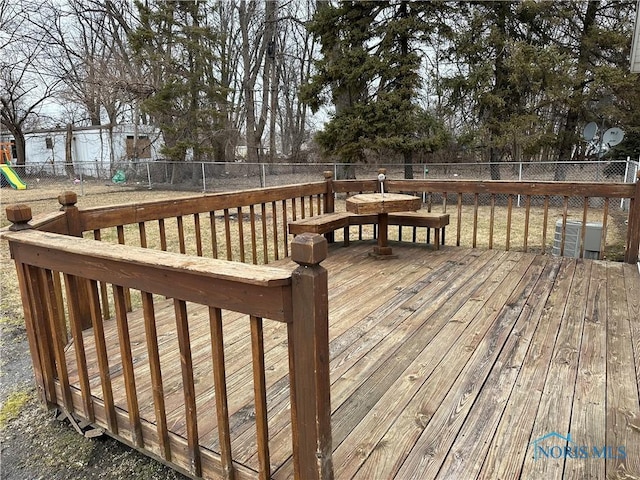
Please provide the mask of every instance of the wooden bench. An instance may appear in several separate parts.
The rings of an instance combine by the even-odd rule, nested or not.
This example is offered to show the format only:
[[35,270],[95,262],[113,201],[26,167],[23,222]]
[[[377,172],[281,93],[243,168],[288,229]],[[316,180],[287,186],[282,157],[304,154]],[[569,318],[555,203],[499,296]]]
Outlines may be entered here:
[[[445,229],[448,224],[449,226],[450,218],[449,214],[442,214],[423,211],[407,212],[389,213],[389,225],[397,225],[400,227],[399,240],[402,240],[402,232],[401,230],[403,226],[412,227],[427,227],[427,243],[430,243],[430,229],[434,228],[434,247],[437,251],[440,245],[445,243]],[[415,241],[415,228],[414,230],[414,243]]]
[[327,213],[289,222],[289,233],[295,235],[303,233],[309,233],[324,234],[332,232],[340,228],[345,228],[349,226],[349,218],[351,214],[346,212],[335,212],[333,213]]
[[[307,232],[319,234],[329,234],[340,228],[345,229],[344,240],[345,245],[349,244],[348,227],[354,225],[358,226],[371,224],[376,225],[379,219],[376,214],[359,215],[347,212],[333,212],[289,222],[289,233],[295,235]],[[403,227],[427,227],[427,242],[430,243],[430,229],[434,228],[434,247],[436,251],[445,240],[445,228],[449,223],[449,214],[441,214],[422,211],[414,212],[398,212],[389,214],[389,224],[400,226],[400,241]],[[414,242],[415,240],[415,228],[414,230]]]

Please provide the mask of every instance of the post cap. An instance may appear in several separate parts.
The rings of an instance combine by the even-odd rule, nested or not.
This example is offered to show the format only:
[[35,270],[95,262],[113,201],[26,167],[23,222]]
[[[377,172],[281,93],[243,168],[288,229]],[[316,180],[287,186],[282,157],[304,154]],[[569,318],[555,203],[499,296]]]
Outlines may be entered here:
[[13,231],[29,228],[28,222],[32,219],[32,212],[31,208],[27,205],[23,204],[14,204],[16,205],[11,205],[6,208],[6,215],[8,220],[13,224],[9,229]]
[[71,191],[65,191],[58,196],[58,200],[60,204],[64,207],[65,206],[72,206],[76,204],[77,202],[77,195],[75,192]]
[[325,179],[327,179],[327,180],[333,177],[333,172],[331,171],[324,171],[323,174]]
[[301,265],[309,266],[321,263],[328,256],[328,242],[323,236],[316,234],[308,233],[304,233],[295,237],[291,245],[291,254],[292,260]]

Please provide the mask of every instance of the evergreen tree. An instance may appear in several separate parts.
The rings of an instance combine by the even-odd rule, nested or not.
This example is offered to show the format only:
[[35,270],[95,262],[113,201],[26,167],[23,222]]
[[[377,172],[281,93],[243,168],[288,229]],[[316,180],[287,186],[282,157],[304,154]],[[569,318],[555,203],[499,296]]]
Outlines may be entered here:
[[[429,18],[428,12],[435,8],[430,4],[405,2],[344,2],[335,5],[325,1],[320,4],[309,28],[320,39],[322,58],[316,63],[317,73],[303,90],[303,96],[315,111],[322,105],[331,102],[335,108],[334,114],[316,138],[327,153],[335,156],[346,166],[341,176],[354,177],[353,163],[366,161],[368,151],[384,154],[400,154],[407,165],[411,163],[413,152],[419,149],[433,149],[441,145],[446,137],[442,128],[416,102],[422,83],[420,73],[421,59],[415,48],[416,41],[428,32],[430,25],[425,19]],[[408,178],[412,177],[412,170],[409,166],[405,173]]]
[[[613,117],[624,118],[623,106],[628,105],[624,98],[631,96],[633,81],[627,73],[633,2],[592,0],[588,2],[571,1],[557,2],[461,2],[455,18],[451,17],[450,59],[459,68],[452,74],[446,75],[441,85],[449,94],[448,106],[453,115],[463,105],[473,113],[463,132],[471,144],[485,147],[487,160],[491,161],[491,177],[500,179],[499,162],[506,158],[517,161],[537,158],[565,161],[572,160],[572,153],[581,142],[581,130],[588,121],[599,120],[611,125]],[[603,97],[614,99],[605,110],[594,111],[593,106]],[[560,163],[555,173],[555,180],[565,179],[564,169]]]
[[215,62],[213,46],[217,40],[215,32],[207,25],[206,2],[161,1],[154,5],[136,2],[140,15],[140,26],[130,34],[130,41],[137,58],[142,64],[155,90],[142,104],[143,109],[163,132],[165,145],[163,153],[173,160],[184,160],[187,150],[193,151],[193,160],[200,160],[203,153],[210,150],[212,144],[208,133],[216,130],[219,119],[219,102],[223,100],[222,89],[212,74]]

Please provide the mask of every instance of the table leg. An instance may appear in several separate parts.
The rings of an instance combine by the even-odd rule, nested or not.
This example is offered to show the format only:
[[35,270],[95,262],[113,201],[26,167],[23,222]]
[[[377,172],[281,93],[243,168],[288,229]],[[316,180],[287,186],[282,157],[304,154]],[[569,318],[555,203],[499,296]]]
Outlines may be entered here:
[[378,235],[377,246],[373,248],[376,255],[392,255],[392,249],[388,245],[388,213],[380,213],[378,216]]

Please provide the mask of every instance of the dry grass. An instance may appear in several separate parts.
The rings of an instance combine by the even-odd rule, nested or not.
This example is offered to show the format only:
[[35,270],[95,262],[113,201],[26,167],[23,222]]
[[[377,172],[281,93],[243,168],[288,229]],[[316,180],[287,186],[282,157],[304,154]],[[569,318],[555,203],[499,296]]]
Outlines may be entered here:
[[[78,197],[78,206],[87,208],[97,206],[158,199],[176,198],[193,195],[193,192],[155,191],[143,190],[131,188],[124,190],[120,187],[113,187],[98,184],[90,188],[86,186],[84,195]],[[67,184],[48,187],[21,191],[5,188],[1,190],[1,205],[0,226],[5,226],[9,224],[6,218],[5,211],[6,206],[13,204],[28,204],[31,208],[34,216],[52,212],[61,208],[56,197],[68,188]],[[15,323],[17,318],[22,320],[22,307],[15,269],[9,255],[8,243],[0,240],[0,320],[3,324]]]

